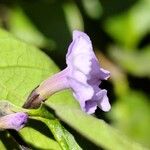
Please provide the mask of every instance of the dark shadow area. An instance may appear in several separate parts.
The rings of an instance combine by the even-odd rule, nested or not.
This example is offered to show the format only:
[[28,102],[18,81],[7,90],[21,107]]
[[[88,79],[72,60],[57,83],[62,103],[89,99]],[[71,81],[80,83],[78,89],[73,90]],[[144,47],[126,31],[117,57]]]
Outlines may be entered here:
[[50,130],[45,123],[42,122],[38,120],[30,119],[29,120],[27,126],[33,128],[41,133],[49,138],[54,139],[54,138]]
[[102,111],[98,106],[95,112],[95,117],[99,119],[101,119],[108,123],[111,123],[112,120],[106,116],[106,112]]
[[[54,140],[55,140],[49,128],[42,122],[37,120],[31,119],[30,118],[26,126],[31,127],[43,134],[49,138],[53,139]],[[17,143],[21,146],[25,148],[26,150],[30,149],[29,150],[31,149],[32,150],[41,150],[41,148],[38,148],[32,145],[32,141],[29,143],[28,143],[25,141],[24,140],[19,133],[13,130],[9,130],[10,135],[15,139],[16,143],[14,142],[15,144],[14,145],[18,144]],[[7,145],[7,142],[6,143],[4,139],[4,141],[5,143],[3,144]],[[12,140],[10,143],[11,145]],[[9,140],[5,140],[7,141]],[[43,148],[42,150],[44,150]]]
[[[16,143],[14,145],[15,147],[18,143],[19,147],[18,145],[19,148],[17,149],[22,150],[42,150],[36,147],[31,144],[32,142],[31,140],[31,143],[28,143],[25,141],[24,140],[19,133],[20,132],[18,132],[14,130],[9,130],[9,134],[14,138]],[[4,144],[7,145],[7,144],[8,143]],[[10,149],[11,148],[7,149],[10,150]],[[16,150],[15,148],[14,150]]]
[[103,150],[103,149],[97,146],[92,142],[86,138],[84,137],[79,133],[75,130],[69,126],[64,122],[61,122],[61,123],[74,137],[77,142],[83,150]]
[[[111,106],[116,102],[116,98],[113,85],[109,82],[104,80],[104,82],[103,80],[100,86],[101,89],[107,89],[107,95],[109,99],[109,101],[111,105]],[[105,120],[107,123],[111,123],[111,119],[106,116],[107,114],[107,113],[103,111],[99,108],[97,106],[96,112],[95,110],[95,115],[97,118]]]
[[142,91],[143,92],[148,96],[150,96],[150,91],[149,93],[150,87],[150,79],[148,78],[137,77],[130,75],[128,75],[129,84],[130,88],[132,88],[136,90]]
[[[45,50],[47,54],[49,54],[52,59],[61,67],[63,67],[65,64],[65,57],[68,46],[68,42],[72,39],[71,38],[66,20],[62,6],[62,5],[61,1],[45,1],[41,0],[35,1],[26,1],[22,0],[20,4],[21,6],[24,10],[27,15],[41,32],[48,38],[51,38],[56,44],[56,50],[49,50],[47,49]],[[64,60],[63,62],[61,61]]]
[[112,83],[105,80],[104,79],[100,85],[100,88],[103,89],[107,89],[107,94],[110,99],[111,97],[111,104],[115,103],[116,101],[116,97],[113,85]]
[[125,0],[127,1],[113,0],[109,1],[105,0],[100,0],[103,10],[103,17],[109,17],[115,15],[119,15],[117,14],[122,13],[129,10],[137,1],[138,3],[138,0]]
[[[32,145],[32,141],[29,143],[25,142],[24,140],[18,132],[14,130],[10,130],[6,131],[1,131],[0,134],[0,139],[5,146],[6,149],[9,150],[53,150],[51,149],[44,149],[38,148]],[[39,126],[38,125],[37,123],[36,126],[33,127]]]
[[150,33],[149,33],[146,35],[145,36],[141,41],[138,46],[139,49],[141,49],[145,47],[147,45],[149,45],[150,41]]
[[22,146],[27,148],[31,148],[30,147],[23,139],[19,134],[17,131],[13,130],[8,130],[10,135],[14,138],[17,143]]
[[5,146],[7,150],[11,150],[9,149],[14,150],[20,150],[19,146],[15,140],[10,136],[8,136],[8,132],[6,131],[1,131],[0,134],[0,138],[3,143]]

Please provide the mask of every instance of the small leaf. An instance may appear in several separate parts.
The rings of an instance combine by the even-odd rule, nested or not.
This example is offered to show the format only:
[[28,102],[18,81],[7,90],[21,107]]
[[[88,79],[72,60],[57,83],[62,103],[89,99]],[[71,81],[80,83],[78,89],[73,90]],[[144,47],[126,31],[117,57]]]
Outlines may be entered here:
[[[63,6],[64,13],[66,18],[66,21],[70,31],[71,32],[76,29],[81,30],[85,29],[84,28],[84,26],[83,19],[79,10],[75,3],[71,2],[67,3],[69,2],[65,3],[61,6]],[[73,16],[75,17],[72,17]]]
[[120,13],[114,16],[110,17],[105,21],[104,26],[105,31],[120,45],[120,44],[124,47],[131,49],[129,50],[134,50],[134,48],[136,48],[139,42],[150,30],[150,25],[149,27],[150,21],[150,16],[149,18],[150,10],[150,5],[149,0],[139,0],[129,11],[122,13]]
[[99,19],[101,17],[102,13],[103,9],[102,11],[102,7],[101,4],[99,0],[91,0],[93,1],[89,0],[84,0],[80,1],[83,3],[83,6],[87,15],[93,19]]
[[110,47],[109,54],[110,56],[118,65],[131,74],[136,75],[134,76],[145,77],[150,77],[150,69],[147,68],[150,68],[149,57],[150,59],[150,46],[148,46],[144,48],[140,51],[132,51],[134,52],[124,50],[124,49],[116,47]]

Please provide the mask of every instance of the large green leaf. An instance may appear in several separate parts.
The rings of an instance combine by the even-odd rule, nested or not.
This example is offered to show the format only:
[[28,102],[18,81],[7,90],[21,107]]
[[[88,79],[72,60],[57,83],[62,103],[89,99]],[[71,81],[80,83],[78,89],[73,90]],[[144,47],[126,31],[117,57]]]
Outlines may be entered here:
[[[43,53],[34,47],[30,45],[28,45],[21,41],[14,38],[6,32],[2,30],[0,30],[0,58],[1,56],[0,63],[0,92],[1,90],[0,97],[2,99],[8,99],[14,104],[19,105],[17,106],[22,106],[26,98],[31,90],[36,86],[45,78],[58,70],[57,68],[51,60]],[[25,127],[22,131],[23,138],[28,142],[33,145],[33,147],[41,148],[45,148],[45,149],[49,148],[56,149],[60,149],[58,144],[52,139],[51,139],[47,136],[46,136],[37,130],[30,127]],[[45,130],[44,126],[40,128],[44,130]],[[50,134],[48,131],[48,135]]]
[[10,99],[13,103],[18,105],[20,106],[22,105],[24,100],[28,95],[31,90],[39,84],[42,80],[43,79],[50,75],[51,75],[58,70],[56,66],[54,64],[45,54],[34,47],[30,45],[28,45],[21,41],[17,40],[11,36],[6,32],[0,30],[0,58],[1,56],[0,63],[0,88],[1,92],[0,97],[2,99]]

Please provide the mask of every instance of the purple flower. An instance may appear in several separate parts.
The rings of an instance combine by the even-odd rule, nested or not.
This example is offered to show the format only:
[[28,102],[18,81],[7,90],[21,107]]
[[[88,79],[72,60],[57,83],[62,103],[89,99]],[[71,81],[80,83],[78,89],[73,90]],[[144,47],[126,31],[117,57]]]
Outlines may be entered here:
[[27,122],[28,116],[27,114],[22,112],[17,112],[19,113],[14,113],[4,116],[0,117],[0,130],[9,129],[13,129],[18,131],[19,130],[24,127],[24,126]]
[[92,44],[89,37],[84,33],[78,31],[74,31],[73,34],[73,40],[69,47],[68,52],[66,58],[68,67],[68,81],[70,85],[70,86],[73,90],[73,93],[75,97],[79,102],[82,109],[86,112],[90,114],[95,112],[97,106],[100,107],[103,111],[107,111],[110,109],[110,105],[107,96],[107,91],[105,90],[101,90],[99,87],[101,80],[105,80],[110,76],[109,72],[101,68],[100,67],[99,63],[93,51]]
[[107,95],[107,92],[104,88],[103,90],[99,88],[99,86],[102,80],[106,80],[110,77],[110,72],[101,68],[99,63],[93,51],[92,44],[89,37],[84,33],[79,31],[74,31],[73,34],[73,40],[68,49],[67,56],[66,54],[66,59],[67,67],[62,71],[54,75],[43,82],[40,85],[29,97],[29,102],[36,95],[38,95],[38,101],[45,99],[49,96],[58,91],[68,88],[72,89],[74,97],[77,99],[83,111],[88,112],[86,113],[90,114],[94,113],[97,107],[97,106],[103,110],[104,111],[109,111],[111,107],[109,103]]

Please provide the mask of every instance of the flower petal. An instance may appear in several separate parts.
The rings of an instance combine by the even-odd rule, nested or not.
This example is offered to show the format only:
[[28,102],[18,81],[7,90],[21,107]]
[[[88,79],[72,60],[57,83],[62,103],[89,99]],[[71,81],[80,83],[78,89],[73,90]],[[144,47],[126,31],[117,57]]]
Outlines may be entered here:
[[111,108],[111,106],[108,99],[107,95],[107,91],[103,89],[104,90],[102,90],[96,95],[100,98],[99,99],[97,103],[99,108],[100,108],[104,111],[109,111]]
[[69,69],[67,76],[70,86],[73,90],[74,96],[79,102],[82,109],[83,110],[90,114],[95,112],[98,104],[102,110],[106,111],[110,109],[110,105],[108,101],[107,95],[107,91],[105,90],[101,90],[99,87],[101,80],[107,80],[110,75],[110,72],[101,68],[99,63],[94,53],[90,39],[85,33],[78,31],[74,31],[73,34],[73,40],[69,47],[68,52],[66,56],[66,60],[68,71]]
[[86,101],[85,109],[86,113],[91,114],[93,114],[95,111],[97,107],[97,102],[96,101],[88,100],[90,101]]
[[99,70],[101,71],[100,76],[101,80],[107,80],[110,76],[110,72],[102,68]]
[[72,78],[68,78],[70,85],[70,86],[74,92],[74,93],[76,96],[75,97],[80,101],[78,102],[83,102],[86,103],[84,102],[92,98],[94,93],[94,91],[92,87],[82,83],[83,82],[79,82],[79,81]]

